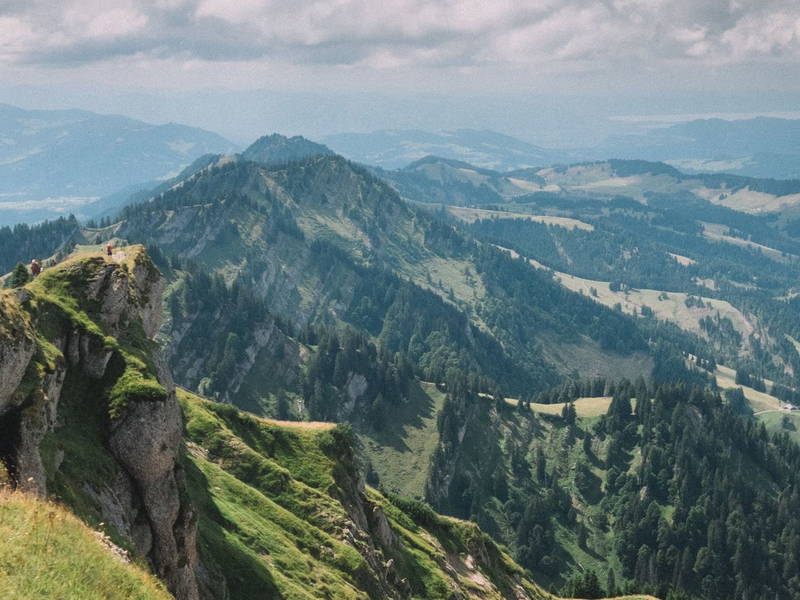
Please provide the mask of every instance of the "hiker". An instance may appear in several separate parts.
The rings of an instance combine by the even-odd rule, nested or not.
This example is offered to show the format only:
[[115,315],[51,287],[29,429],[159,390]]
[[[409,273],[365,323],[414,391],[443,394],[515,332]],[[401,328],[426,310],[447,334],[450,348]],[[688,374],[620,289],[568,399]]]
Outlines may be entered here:
[[37,277],[40,274],[41,270],[41,266],[39,262],[34,258],[31,263],[30,266],[30,270],[33,278]]
[[112,256],[113,252],[112,244],[109,242],[106,247],[107,254],[110,258]]

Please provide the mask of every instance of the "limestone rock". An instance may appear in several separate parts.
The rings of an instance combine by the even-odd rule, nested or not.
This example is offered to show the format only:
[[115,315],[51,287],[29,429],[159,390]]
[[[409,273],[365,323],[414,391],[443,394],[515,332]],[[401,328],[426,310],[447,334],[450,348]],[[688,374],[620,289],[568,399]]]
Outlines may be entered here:
[[[16,310],[8,310],[0,314],[0,416],[12,406],[12,395],[22,381],[29,363],[33,356],[36,349],[35,335],[31,328],[22,315],[17,314]],[[16,305],[16,301],[12,299],[13,304]]]

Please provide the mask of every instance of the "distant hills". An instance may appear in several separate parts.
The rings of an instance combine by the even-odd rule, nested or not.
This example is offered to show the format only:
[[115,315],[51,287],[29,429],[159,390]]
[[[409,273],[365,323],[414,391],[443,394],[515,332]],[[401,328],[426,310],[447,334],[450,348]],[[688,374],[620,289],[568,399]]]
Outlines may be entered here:
[[783,179],[800,178],[800,120],[757,117],[744,120],[702,119],[678,124],[662,129],[654,129],[645,134],[624,136],[609,139],[606,143],[592,151],[597,158],[614,157],[666,161],[688,172],[723,172],[750,176]]
[[343,133],[324,137],[323,141],[335,151],[351,160],[388,169],[400,168],[429,155],[468,162],[479,167],[503,171],[536,166],[544,166],[567,160],[567,155],[563,152],[548,150],[510,136],[488,130],[461,129],[452,131],[430,132],[415,130],[385,130],[368,133]]
[[323,141],[335,151],[355,161],[388,169],[397,169],[430,155],[467,162],[480,168],[502,171],[613,158],[668,162],[686,172],[697,173],[701,172],[728,173],[754,177],[784,179],[800,178],[800,120],[794,120],[761,117],[741,120],[706,119],[689,121],[661,128],[654,128],[643,134],[613,136],[600,145],[567,150],[543,148],[508,135],[486,130],[462,129],[453,131],[429,132],[414,130],[385,130],[368,133],[342,133],[325,137]]
[[681,194],[748,213],[768,213],[793,209],[800,204],[800,181],[765,179],[725,174],[687,174],[663,162],[613,159],[550,167],[522,169],[503,173],[440,157],[428,156],[401,169],[390,171],[378,170],[377,174],[388,182],[405,198],[413,201],[463,206],[480,206],[512,201],[524,203],[550,197],[570,198],[598,202],[622,197],[645,204],[664,195]]
[[78,110],[27,110],[7,105],[0,105],[0,225],[24,221],[34,221],[72,212],[83,215],[83,207],[95,199],[147,182],[155,182],[175,175],[199,156],[209,153],[228,153],[236,148],[231,142],[217,134],[200,129],[176,124],[155,125],[117,115],[104,115]]
[[[599,146],[568,150],[548,149],[495,131],[471,129],[431,132],[416,130],[384,130],[367,133],[339,133],[323,137],[320,144],[300,137],[264,136],[243,153],[241,158],[267,164],[281,164],[313,155],[337,153],[351,160],[392,173],[386,177],[407,198],[461,204],[478,204],[541,190],[552,184],[535,174],[546,168],[618,159],[667,163],[685,174],[717,173],[772,179],[800,179],[800,120],[756,118],[733,121],[718,119],[696,120],[651,130],[643,134],[612,137]],[[78,110],[40,111],[0,105],[0,226],[22,222],[33,222],[73,213],[84,219],[109,215],[133,199],[142,199],[157,185],[167,185],[197,160],[211,162],[236,150],[233,143],[212,132],[177,124],[154,125],[117,115],[104,115]],[[420,189],[420,173],[446,191],[436,191],[427,183]],[[771,200],[760,198],[756,210]]]

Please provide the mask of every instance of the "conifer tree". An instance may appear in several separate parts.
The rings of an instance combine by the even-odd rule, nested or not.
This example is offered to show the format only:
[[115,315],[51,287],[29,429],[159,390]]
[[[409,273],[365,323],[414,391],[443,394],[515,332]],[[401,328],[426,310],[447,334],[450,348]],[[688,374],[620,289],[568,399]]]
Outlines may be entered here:
[[20,262],[15,268],[10,279],[10,286],[14,288],[20,287],[26,284],[30,280],[30,276],[26,266]]

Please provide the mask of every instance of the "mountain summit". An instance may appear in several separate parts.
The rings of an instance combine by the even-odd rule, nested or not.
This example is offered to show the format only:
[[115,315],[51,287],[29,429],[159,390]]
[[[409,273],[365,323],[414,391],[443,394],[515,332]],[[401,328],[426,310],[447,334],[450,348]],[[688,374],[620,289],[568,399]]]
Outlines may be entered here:
[[267,166],[283,164],[317,155],[332,155],[333,153],[327,146],[313,142],[301,136],[287,137],[276,133],[259,138],[244,151],[241,156],[247,160],[260,163]]

